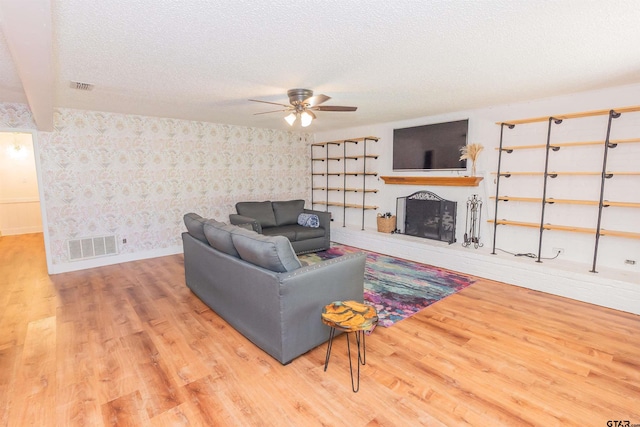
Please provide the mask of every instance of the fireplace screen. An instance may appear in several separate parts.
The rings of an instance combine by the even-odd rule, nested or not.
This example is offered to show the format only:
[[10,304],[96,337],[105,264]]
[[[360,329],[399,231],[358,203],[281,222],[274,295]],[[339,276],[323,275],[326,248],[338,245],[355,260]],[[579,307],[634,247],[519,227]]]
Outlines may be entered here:
[[420,191],[409,196],[403,197],[397,199],[397,215],[399,228],[397,232],[408,235],[454,243],[456,241],[455,236],[456,214],[457,202],[446,200],[429,191]]

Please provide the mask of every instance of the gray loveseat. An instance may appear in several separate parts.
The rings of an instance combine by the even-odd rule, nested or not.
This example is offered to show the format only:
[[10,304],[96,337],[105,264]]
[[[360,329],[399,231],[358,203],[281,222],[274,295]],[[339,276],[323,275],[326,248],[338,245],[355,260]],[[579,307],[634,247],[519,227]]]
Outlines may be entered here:
[[288,240],[282,236],[266,236],[235,226],[204,219],[195,214],[187,214],[184,219],[188,231],[182,234],[184,253],[185,278],[187,286],[207,305],[249,340],[283,364],[287,364],[295,358],[328,340],[329,328],[321,322],[322,307],[334,301],[341,300],[363,301],[364,266],[366,257],[364,253],[350,254],[308,266],[301,265]]
[[[236,204],[237,214],[230,214],[229,219],[230,223],[237,225],[251,224],[253,230],[258,233],[271,236],[278,235],[287,237],[291,243],[296,254],[300,254],[325,250],[330,248],[330,213],[321,211],[312,210],[304,208],[305,200],[292,200],[288,201],[240,202]],[[300,225],[298,221],[300,214],[312,214],[317,216],[319,221],[319,227],[309,227]]]

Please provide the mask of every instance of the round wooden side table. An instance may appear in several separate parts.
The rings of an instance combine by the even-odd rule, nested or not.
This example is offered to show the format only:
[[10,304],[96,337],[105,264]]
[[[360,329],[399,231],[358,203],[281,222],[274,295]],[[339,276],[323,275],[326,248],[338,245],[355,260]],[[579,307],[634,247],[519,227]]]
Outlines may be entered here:
[[[353,392],[358,392],[360,380],[360,365],[366,365],[366,359],[365,334],[370,334],[377,324],[378,318],[376,309],[372,306],[354,301],[336,301],[324,306],[322,313],[322,321],[331,328],[329,338],[325,362],[324,372],[328,366],[333,340],[336,330],[344,331],[347,335],[348,353],[351,379],[352,389]],[[352,364],[351,359],[349,333],[354,332],[358,350],[357,373],[357,381],[354,383]]]

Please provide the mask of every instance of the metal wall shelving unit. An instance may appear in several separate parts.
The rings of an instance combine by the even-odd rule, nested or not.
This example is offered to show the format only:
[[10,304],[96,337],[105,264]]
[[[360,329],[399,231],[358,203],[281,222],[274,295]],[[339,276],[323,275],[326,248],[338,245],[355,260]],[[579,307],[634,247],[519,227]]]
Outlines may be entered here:
[[[497,172],[496,177],[495,213],[494,219],[488,221],[494,223],[493,244],[493,254],[495,254],[498,225],[504,225],[537,228],[539,232],[537,262],[541,262],[541,255],[544,231],[553,230],[593,234],[595,238],[591,273],[596,271],[599,241],[601,236],[613,236],[632,239],[640,239],[640,233],[621,230],[609,230],[602,227],[602,214],[604,208],[640,208],[640,202],[628,202],[605,200],[604,193],[607,181],[616,176],[640,176],[640,171],[609,171],[607,164],[609,150],[629,144],[640,143],[640,138],[620,139],[610,139],[611,131],[616,119],[623,114],[640,112],[640,106],[607,110],[600,110],[548,117],[543,117],[496,123],[501,125]],[[608,115],[606,136],[605,140],[551,143],[552,129],[569,119]],[[602,171],[557,171],[549,169],[549,156],[560,150],[583,146],[599,146],[603,146]],[[600,176],[600,200],[578,200],[548,197],[547,184],[549,179],[561,179],[566,176]],[[591,206],[597,206],[597,224],[595,228],[579,227],[569,225],[545,223],[545,208],[551,204],[567,204]],[[540,122],[548,121],[546,144],[521,145],[503,146],[505,129],[512,129],[517,125]],[[517,150],[536,150],[545,149],[544,172],[510,171],[503,171],[503,154],[507,155]],[[511,197],[500,194],[500,180],[515,177],[543,175],[542,197]],[[510,202],[540,203],[540,223],[535,223],[504,219],[498,219],[499,203]]]
[[[379,191],[367,185],[367,177],[377,176],[377,172],[368,170],[366,161],[379,158],[377,154],[371,154],[368,150],[368,145],[373,142],[377,142],[380,138],[372,136],[316,143],[311,144],[311,172],[312,188],[311,201],[312,205],[324,206],[327,211],[329,206],[342,207],[343,219],[343,227],[346,226],[346,215],[347,209],[358,209],[362,211],[362,229],[364,230],[365,211],[378,209],[375,205],[366,204],[367,195]],[[348,152],[347,147],[353,144],[357,145],[362,142],[362,150],[355,154]],[[347,193],[362,193],[361,201],[356,202],[348,198]],[[342,201],[336,200],[340,197],[332,197],[332,194],[342,193]],[[360,177],[361,181],[356,180]],[[323,167],[319,167],[321,163]]]

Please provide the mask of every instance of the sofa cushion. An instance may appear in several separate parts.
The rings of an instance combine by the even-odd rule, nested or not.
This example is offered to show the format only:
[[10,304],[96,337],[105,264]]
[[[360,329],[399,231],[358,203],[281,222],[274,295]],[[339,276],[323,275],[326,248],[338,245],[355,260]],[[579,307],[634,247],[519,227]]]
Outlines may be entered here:
[[273,236],[280,235],[286,237],[291,241],[296,241],[296,231],[294,226],[289,225],[287,226],[271,227],[262,229],[262,234],[266,236]]
[[269,200],[264,202],[240,202],[236,203],[236,209],[238,214],[248,217],[253,218],[259,222],[262,227],[271,227],[276,226],[276,219],[273,211],[272,204]]
[[302,266],[296,255],[288,239],[283,236],[266,236],[255,233],[252,235],[244,233],[238,233],[234,232],[232,235],[234,245],[240,256],[243,260],[264,268],[277,272],[286,272],[296,270]]
[[232,232],[238,228],[238,227],[214,221],[207,221],[204,225],[204,233],[209,244],[214,248],[224,253],[240,258],[240,256],[235,248],[232,239]]
[[265,235],[274,236],[279,235],[287,237],[292,242],[316,238],[325,236],[325,229],[320,227],[318,228],[311,228],[302,226],[297,224],[295,225],[288,225],[280,227],[274,227],[263,229],[263,234]]
[[183,218],[185,225],[189,234],[204,243],[208,243],[207,239],[204,233],[204,225],[207,220],[199,215],[194,213],[186,213]]
[[278,201],[272,202],[272,205],[275,216],[277,226],[297,224],[298,216],[303,212],[305,201],[303,200],[292,200],[290,201]]
[[320,227],[314,228],[296,225],[296,241],[300,241],[305,240],[316,238],[321,238],[325,236],[325,229]]

